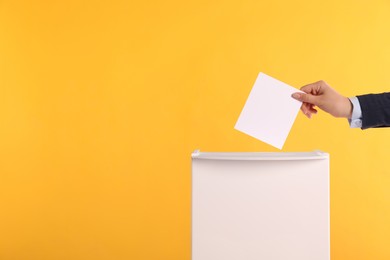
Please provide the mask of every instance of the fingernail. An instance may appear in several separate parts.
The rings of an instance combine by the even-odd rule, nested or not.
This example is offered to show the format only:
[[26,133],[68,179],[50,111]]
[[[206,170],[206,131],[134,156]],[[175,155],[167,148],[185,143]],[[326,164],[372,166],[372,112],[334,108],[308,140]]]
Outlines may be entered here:
[[293,95],[292,93],[292,97],[296,99],[298,99],[302,96],[298,93],[294,93]]

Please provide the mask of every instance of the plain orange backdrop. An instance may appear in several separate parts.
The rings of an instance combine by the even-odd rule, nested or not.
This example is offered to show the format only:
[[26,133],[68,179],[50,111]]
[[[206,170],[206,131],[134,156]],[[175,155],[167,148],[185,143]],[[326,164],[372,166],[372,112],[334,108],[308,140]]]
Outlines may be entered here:
[[[87,259],[190,260],[190,153],[197,148],[206,151],[279,151],[233,129],[259,70],[296,87],[322,79],[346,96],[390,91],[390,2],[386,0],[275,1],[253,0],[227,1],[124,1],[62,1],[0,0],[0,260]],[[335,119],[321,112],[311,120],[299,115],[282,151],[309,151],[318,149],[331,153],[331,260],[390,260],[390,178],[389,159],[390,129],[350,129],[346,120]]]

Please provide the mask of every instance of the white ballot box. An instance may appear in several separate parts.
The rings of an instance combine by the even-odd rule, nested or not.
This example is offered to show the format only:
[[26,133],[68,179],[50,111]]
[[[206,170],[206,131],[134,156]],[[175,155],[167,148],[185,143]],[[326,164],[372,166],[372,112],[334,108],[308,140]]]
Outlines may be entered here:
[[329,194],[329,154],[320,151],[291,153],[220,153],[195,151],[192,155],[192,260],[330,260]]

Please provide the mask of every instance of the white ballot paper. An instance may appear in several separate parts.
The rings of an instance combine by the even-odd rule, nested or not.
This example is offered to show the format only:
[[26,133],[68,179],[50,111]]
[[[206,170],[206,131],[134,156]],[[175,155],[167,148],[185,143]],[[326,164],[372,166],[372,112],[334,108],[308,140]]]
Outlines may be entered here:
[[294,88],[263,73],[259,73],[259,74],[249,96],[235,126],[236,129],[269,144],[281,150],[290,131],[302,103],[292,98],[291,95],[296,92],[302,92]]

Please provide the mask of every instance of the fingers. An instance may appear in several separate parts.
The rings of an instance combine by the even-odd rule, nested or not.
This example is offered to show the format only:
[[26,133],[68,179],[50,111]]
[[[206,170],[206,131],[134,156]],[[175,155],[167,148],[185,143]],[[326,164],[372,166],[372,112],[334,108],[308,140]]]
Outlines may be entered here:
[[304,114],[309,118],[311,118],[313,114],[317,114],[317,109],[316,111],[315,106],[320,106],[323,110],[323,97],[324,99],[326,93],[329,89],[329,87],[326,82],[325,82],[321,80],[322,81],[320,81],[303,86],[300,90],[304,92],[299,92],[292,94],[292,97],[297,100],[302,102],[301,109]]
[[297,100],[303,102],[309,103],[310,104],[317,105],[317,103],[318,97],[314,96],[310,94],[299,93],[295,93],[291,95],[293,96],[292,97]]
[[314,108],[314,105],[307,103],[303,103],[301,107],[301,111],[309,118],[311,118],[313,114],[317,114],[318,111]]
[[321,80],[316,82],[303,86],[300,90],[308,94],[317,95],[318,95],[322,94],[327,85],[327,84],[325,81]]
[[310,112],[314,114],[317,114],[318,113],[317,109],[313,108],[315,107],[313,106],[310,107]]

